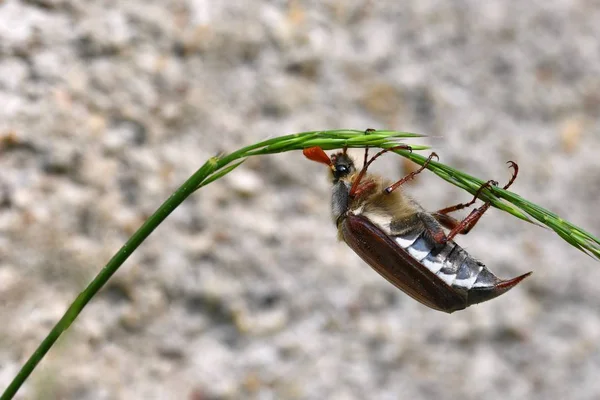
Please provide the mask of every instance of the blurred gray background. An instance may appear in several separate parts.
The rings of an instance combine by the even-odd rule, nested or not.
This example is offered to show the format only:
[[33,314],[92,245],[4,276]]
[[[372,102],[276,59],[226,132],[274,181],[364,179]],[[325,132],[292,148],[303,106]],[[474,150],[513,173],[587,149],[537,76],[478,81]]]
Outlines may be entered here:
[[[443,162],[484,179],[508,180],[507,159],[517,160],[522,170],[512,190],[596,234],[600,234],[600,2],[596,0],[490,1],[239,1],[179,0],[164,1],[0,0],[0,385],[3,389],[78,293],[133,232],[208,157],[275,136],[309,130],[344,128],[385,128],[425,133]],[[495,300],[449,315],[427,309],[392,287],[339,241],[329,215],[329,186],[324,168],[296,152],[252,159],[229,176],[202,189],[179,208],[124,265],[39,366],[17,397],[26,399],[600,399],[600,264],[547,231],[492,209],[461,244],[503,278],[533,270],[534,274],[511,292]],[[438,209],[471,197],[426,172],[406,189],[429,209]],[[410,166],[399,157],[388,154],[375,168],[391,179],[402,177]]]

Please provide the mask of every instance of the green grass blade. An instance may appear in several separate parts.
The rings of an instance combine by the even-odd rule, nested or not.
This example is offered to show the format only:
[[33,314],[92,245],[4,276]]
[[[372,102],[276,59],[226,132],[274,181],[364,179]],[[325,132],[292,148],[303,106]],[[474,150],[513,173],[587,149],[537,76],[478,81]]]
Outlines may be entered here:
[[145,223],[141,226],[101,270],[88,286],[80,293],[67,310],[23,366],[0,397],[0,400],[12,399],[24,382],[61,335],[73,322],[84,308],[127,259],[174,209],[199,188],[220,178],[235,169],[249,156],[282,152],[302,149],[313,145],[317,142],[328,148],[340,148],[347,144],[356,147],[368,145],[376,140],[383,145],[395,143],[399,138],[417,137],[412,134],[392,131],[378,132],[375,136],[365,135],[363,131],[342,129],[331,131],[313,131],[273,138],[245,147],[222,157],[214,157],[210,159],[185,182],[173,195],[169,197]]

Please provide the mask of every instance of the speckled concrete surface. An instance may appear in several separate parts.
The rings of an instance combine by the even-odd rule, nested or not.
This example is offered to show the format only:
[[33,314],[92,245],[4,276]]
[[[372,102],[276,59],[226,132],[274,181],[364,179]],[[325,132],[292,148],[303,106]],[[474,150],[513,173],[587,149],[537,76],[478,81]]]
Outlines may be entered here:
[[[505,160],[515,159],[522,169],[513,190],[600,235],[600,2],[592,0],[492,1],[235,1],[177,0],[166,1],[0,0],[0,257],[0,388],[5,386],[76,295],[149,214],[209,156],[277,135],[317,129],[385,127],[428,134],[442,161],[486,179],[508,179]],[[428,310],[393,288],[338,241],[329,217],[329,188],[322,166],[304,160],[299,152],[250,160],[236,172],[200,191],[175,212],[128,261],[37,369],[18,396],[23,399],[555,399],[600,399],[600,264],[566,244],[554,234],[492,210],[461,243],[503,278],[534,270],[534,275],[502,298],[450,315]],[[426,173],[407,190],[431,210],[467,199],[467,195]],[[403,174],[403,160],[390,154],[377,167],[391,179]]]

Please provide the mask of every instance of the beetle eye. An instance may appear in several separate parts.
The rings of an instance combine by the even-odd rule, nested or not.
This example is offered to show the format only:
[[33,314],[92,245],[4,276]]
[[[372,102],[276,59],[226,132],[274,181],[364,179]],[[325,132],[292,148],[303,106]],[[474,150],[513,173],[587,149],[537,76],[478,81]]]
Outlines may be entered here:
[[348,166],[344,165],[336,165],[335,169],[335,173],[336,177],[340,177],[348,174],[349,170]]

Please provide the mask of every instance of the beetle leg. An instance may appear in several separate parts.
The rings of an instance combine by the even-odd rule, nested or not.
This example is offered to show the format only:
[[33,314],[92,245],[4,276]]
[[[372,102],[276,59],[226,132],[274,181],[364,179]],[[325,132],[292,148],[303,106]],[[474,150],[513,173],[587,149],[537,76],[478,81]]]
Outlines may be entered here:
[[385,194],[389,194],[406,182],[413,179],[418,174],[424,170],[432,159],[434,156],[438,161],[439,159],[438,155],[434,151],[427,159],[419,169],[410,173],[409,174],[392,185],[384,189]]
[[[483,189],[492,187],[490,186],[499,184],[495,180],[490,180],[480,187],[477,191],[474,197],[471,201],[467,203],[463,203],[452,206],[437,211],[433,215],[440,214],[447,214],[470,206],[474,204],[478,198]],[[514,161],[509,161],[506,163],[511,165],[509,166],[514,169],[513,173],[509,181],[503,188],[505,190],[509,188],[515,180],[518,174],[518,166]],[[451,228],[443,224],[445,223],[438,219],[438,221],[448,228]],[[454,222],[448,222],[452,225]]]
[[399,150],[407,150],[412,152],[412,148],[407,145],[397,145],[399,146],[394,146],[380,151],[367,162],[363,167],[354,181],[351,188],[349,193],[350,197],[354,197],[357,189],[365,175],[369,166],[370,166],[372,162],[385,153],[390,151]]
[[368,181],[363,182],[356,187],[353,194],[352,192],[350,195],[351,198],[356,199],[364,196],[368,194],[373,192],[373,190],[377,187],[377,183],[372,180],[368,180]]
[[[434,215],[437,214],[445,215],[452,212],[460,210],[472,206],[477,200],[482,191],[487,188],[490,189],[492,185],[497,186],[499,183],[493,180],[490,180],[480,186],[472,200],[470,202],[457,204],[449,207],[443,208],[441,210],[437,210]],[[443,222],[438,219],[438,220],[443,226]],[[446,228],[452,229],[455,227],[453,226],[452,228],[448,227]],[[448,218],[455,219],[449,216],[448,216]],[[451,226],[454,222],[450,222]]]
[[[461,221],[447,214],[444,214],[437,212],[431,214],[442,226],[450,230],[454,229],[460,222]],[[463,234],[467,234],[464,231],[459,233]]]
[[491,203],[485,203],[484,205],[476,209],[472,210],[470,214],[456,225],[448,234],[445,241],[451,240],[459,233],[465,234],[469,232],[475,225],[483,215],[487,211],[491,205]]
[[[455,218],[449,215],[445,214],[432,213],[432,216],[443,226],[451,231],[455,229],[462,221]],[[458,231],[458,234],[461,234],[465,235],[469,233],[474,226],[478,220],[473,222],[468,226],[462,228],[462,230]]]
[[509,168],[511,168],[513,169],[513,173],[509,181],[503,188],[505,190],[507,190],[513,183],[516,179],[518,174],[519,169],[518,164],[512,161],[508,161],[507,164],[509,164]]
[[427,213],[421,212],[416,214],[423,224],[426,232],[429,237],[434,241],[439,244],[443,244],[447,242],[447,237],[444,231],[437,222],[433,216]]
[[433,215],[436,220],[438,215],[445,217],[437,220],[450,230],[445,241],[453,239],[458,234],[467,234],[476,224],[490,206],[490,203],[486,203],[480,207],[471,211],[469,215],[461,221],[447,215],[447,213],[462,209],[471,205],[475,202],[483,189],[487,188],[491,188],[492,185],[497,185],[497,181],[490,180],[480,187],[477,191],[473,200],[468,203],[459,204],[440,210]]
[[[367,169],[368,153],[369,147],[367,144],[365,147],[364,159],[363,162],[363,167],[361,167],[365,170]],[[372,128],[367,128],[364,133],[366,135],[376,132],[376,130]],[[409,147],[408,149],[412,151]],[[344,149],[344,153],[346,152]]]
[[[368,157],[369,147],[367,144],[365,147],[365,151],[364,156],[362,169],[366,171],[368,162]],[[364,134],[367,135],[376,131],[375,129],[369,128],[365,130]],[[345,146],[343,151],[345,155],[347,151],[347,147],[346,148]]]
[[[472,210],[470,214],[460,222],[446,214],[472,205],[475,202],[481,192],[485,188],[491,188],[492,185],[497,185],[497,182],[492,180],[487,182],[478,189],[473,200],[468,203],[460,204],[440,210],[433,214],[433,215],[441,224],[449,229],[451,229],[446,238],[445,241],[451,240],[458,234],[467,234],[476,224],[483,215],[490,207],[491,203],[487,202],[479,208]],[[512,176],[507,184],[502,188],[505,190],[509,188],[516,179],[518,172],[518,165],[512,161],[507,162],[514,171]]]
[[[468,207],[474,204],[478,198],[483,189],[492,187],[490,186],[499,184],[495,180],[490,180],[480,187],[477,191],[474,197],[471,201],[467,203],[463,203],[448,207],[437,211],[433,214],[440,223],[450,229],[453,229],[456,224],[454,223],[455,219],[445,215],[452,212]],[[508,189],[516,179],[518,172],[518,166],[514,161],[509,161],[506,163],[511,165],[509,166],[514,169],[512,176],[508,183],[503,187],[504,190]],[[437,217],[441,214],[445,216]]]

